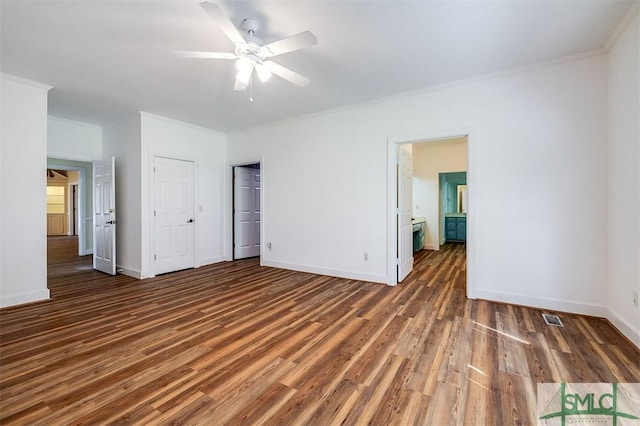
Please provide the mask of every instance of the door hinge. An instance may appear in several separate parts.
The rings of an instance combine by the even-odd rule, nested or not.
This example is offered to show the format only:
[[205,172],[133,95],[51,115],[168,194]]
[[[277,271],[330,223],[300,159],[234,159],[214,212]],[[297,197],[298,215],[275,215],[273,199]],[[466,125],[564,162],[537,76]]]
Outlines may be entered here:
[[153,168],[153,172],[156,173],[156,168],[155,165]]
[[395,260],[395,264],[398,265],[400,265],[400,258],[396,258]]
[[156,217],[156,212],[154,209],[154,217]]
[[154,255],[154,260],[157,260],[157,258],[155,254]]

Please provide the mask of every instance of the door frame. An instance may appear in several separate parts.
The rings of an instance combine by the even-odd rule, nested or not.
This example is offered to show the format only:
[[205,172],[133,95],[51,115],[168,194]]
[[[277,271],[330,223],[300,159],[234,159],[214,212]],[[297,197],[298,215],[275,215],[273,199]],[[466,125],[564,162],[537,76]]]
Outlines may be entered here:
[[[260,163],[253,163],[243,166],[233,166],[232,171],[232,176],[233,180],[232,185],[232,203],[231,207],[232,213],[232,220],[231,224],[232,236],[232,256],[233,260],[237,260],[236,255],[236,245],[235,247],[236,239],[236,216],[237,212],[235,211],[236,199],[236,176],[235,169],[238,168],[253,169],[258,171],[261,179],[262,177],[261,171],[261,167]],[[260,248],[259,257],[261,254],[262,248],[261,239],[260,241]],[[260,197],[262,192],[261,181],[260,183]],[[260,222],[260,234],[259,239],[261,236],[261,231],[262,227]],[[251,167],[257,165],[259,168]],[[260,217],[261,220],[261,214]]]
[[68,232],[70,236],[79,236],[79,184],[79,177],[78,180],[78,184],[72,184],[68,185],[70,189],[70,220]]
[[[86,183],[86,169],[82,167],[76,166],[60,165],[47,163],[47,169],[74,171],[79,171],[78,196],[78,211],[79,219],[77,224],[78,230],[78,255],[81,256],[93,254],[93,247],[86,247],[86,234],[88,229],[85,207],[86,202],[85,198],[87,181]],[[83,160],[67,160],[70,161],[86,162],[91,167],[91,161],[87,162]],[[53,160],[66,160],[68,159],[49,157]],[[89,221],[93,225],[93,216]]]
[[156,158],[162,158],[171,160],[184,161],[193,163],[193,205],[194,227],[193,268],[197,268],[201,266],[198,260],[200,256],[197,238],[199,227],[199,211],[195,208],[198,204],[198,163],[195,158],[187,157],[180,157],[164,154],[160,152],[150,151],[148,154],[148,182],[143,182],[142,187],[148,187],[148,206],[143,202],[141,208],[143,215],[146,209],[146,215],[149,219],[148,226],[141,226],[142,236],[142,242],[145,238],[145,228],[148,233],[148,252],[146,256],[143,251],[141,258],[141,269],[139,276],[133,275],[140,279],[145,278],[152,278],[156,276],[156,271],[154,258],[155,250],[155,219],[154,215],[155,203],[155,176],[154,167]]
[[233,241],[234,237],[234,211],[233,197],[234,191],[234,176],[233,172],[235,167],[240,167],[259,164],[260,168],[260,181],[261,185],[260,190],[260,253],[259,257],[260,261],[260,266],[263,266],[263,258],[265,246],[264,242],[265,228],[264,216],[265,208],[265,166],[264,157],[254,157],[227,163],[226,178],[226,203],[227,207],[225,217],[225,223],[226,235],[225,242],[226,261],[234,261]]
[[[396,171],[396,166],[398,162],[398,152],[402,144],[425,143],[438,140],[463,137],[467,136],[467,183],[472,189],[475,181],[476,142],[475,144],[476,134],[474,127],[459,127],[411,135],[407,135],[387,138],[387,261],[387,284],[391,286],[397,285],[397,261],[396,256],[398,241],[398,235],[396,221],[396,203],[398,188],[398,181]],[[467,234],[466,250],[467,260],[466,294],[468,298],[475,299],[477,292],[475,279],[476,263],[476,231],[474,210],[477,202],[475,195],[476,191],[468,191]]]

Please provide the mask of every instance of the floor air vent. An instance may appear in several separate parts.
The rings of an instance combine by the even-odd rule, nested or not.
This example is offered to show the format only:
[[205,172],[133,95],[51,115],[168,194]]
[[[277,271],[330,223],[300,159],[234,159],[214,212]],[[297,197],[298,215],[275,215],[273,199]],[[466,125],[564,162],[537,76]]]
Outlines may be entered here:
[[546,314],[542,314],[543,317],[546,324],[549,325],[554,326],[563,327],[563,325],[560,319],[557,315]]

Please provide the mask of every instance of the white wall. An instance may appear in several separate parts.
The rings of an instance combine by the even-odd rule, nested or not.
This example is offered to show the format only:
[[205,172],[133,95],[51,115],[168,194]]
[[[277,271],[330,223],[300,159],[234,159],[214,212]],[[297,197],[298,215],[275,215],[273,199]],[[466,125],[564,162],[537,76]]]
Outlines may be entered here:
[[152,213],[153,209],[153,178],[151,172],[155,156],[185,160],[194,162],[195,198],[195,263],[196,267],[224,260],[226,256],[224,240],[225,232],[224,218],[225,196],[226,139],[223,134],[203,128],[142,112],[141,116],[142,152],[142,185],[144,196],[142,200],[142,276],[154,276],[153,263],[154,246]]
[[[606,191],[606,57],[593,55],[509,74],[382,101],[350,109],[228,135],[229,160],[264,155],[264,241],[273,243],[273,249],[264,253],[262,263],[384,282],[395,272],[387,267],[388,225],[393,219],[387,216],[387,140],[417,141],[450,132],[453,136],[461,127],[469,131],[469,212],[474,218],[469,224],[469,261],[475,268],[471,277],[477,297],[599,315],[604,313],[606,266],[605,235]],[[365,250],[369,255],[369,262],[362,260]]]
[[608,241],[608,287],[607,292],[608,300],[609,318],[622,331],[640,347],[640,310],[632,304],[633,291],[640,293],[640,125],[640,33],[636,5],[636,16],[620,36],[608,56],[609,118],[608,151],[608,215],[607,219]]
[[[263,246],[262,261],[264,265],[381,282],[386,282],[385,251],[386,231],[386,151],[379,151],[375,148],[386,148],[386,133],[381,127],[385,120],[383,111],[376,117],[365,111],[351,110],[337,114],[333,114],[227,135],[230,163],[238,163],[250,159],[262,158],[261,181],[264,203],[262,207]],[[271,250],[264,248],[269,241],[273,245]],[[368,261],[364,261],[364,253],[368,253]]]
[[102,158],[102,129],[100,126],[61,118],[52,116],[48,116],[48,126],[47,149],[48,157],[62,159],[82,161],[89,161],[97,160]]
[[46,258],[46,161],[47,139],[47,92],[51,87],[2,74],[0,78],[0,201],[0,307],[30,302],[50,298],[47,283]]
[[142,198],[147,194],[142,192],[141,182],[142,178],[141,163],[141,127],[139,113],[103,128],[103,158],[115,157],[116,217],[117,221],[116,232],[116,258],[117,268],[122,270],[124,274],[138,278],[142,278],[141,240],[142,236],[141,219]]
[[425,217],[427,225],[425,236],[425,249],[439,249],[440,231],[439,173],[467,171],[467,144],[465,138],[457,138],[446,142],[438,142],[413,144],[413,171],[414,175],[413,186],[413,217]]

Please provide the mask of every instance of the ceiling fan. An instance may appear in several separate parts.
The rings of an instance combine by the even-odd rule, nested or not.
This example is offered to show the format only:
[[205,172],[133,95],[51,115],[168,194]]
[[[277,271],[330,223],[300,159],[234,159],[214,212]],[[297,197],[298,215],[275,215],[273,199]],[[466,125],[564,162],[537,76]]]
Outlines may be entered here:
[[264,45],[262,40],[255,36],[259,23],[252,19],[246,19],[242,21],[242,29],[247,33],[243,36],[225,14],[218,5],[204,0],[200,5],[234,44],[236,49],[234,53],[200,51],[175,51],[178,56],[190,58],[221,59],[228,59],[235,60],[238,71],[233,89],[237,91],[246,90],[250,83],[254,69],[262,82],[267,80],[274,74],[298,86],[303,87],[309,84],[309,79],[279,64],[267,59],[275,56],[304,48],[313,46],[317,44],[317,38],[312,32],[306,31],[278,41]]

